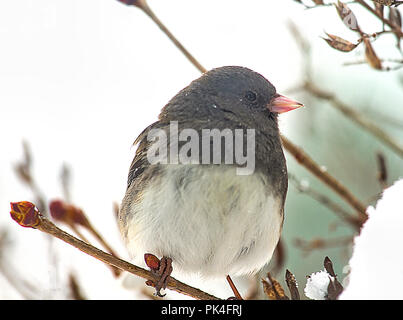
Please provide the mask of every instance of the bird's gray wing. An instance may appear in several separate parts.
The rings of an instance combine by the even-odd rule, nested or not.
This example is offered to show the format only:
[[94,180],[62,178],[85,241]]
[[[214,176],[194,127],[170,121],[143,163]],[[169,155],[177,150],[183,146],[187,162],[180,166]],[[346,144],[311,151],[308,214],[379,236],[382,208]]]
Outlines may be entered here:
[[152,142],[147,140],[148,133],[153,129],[164,128],[165,124],[159,121],[157,121],[149,126],[145,129],[143,131],[136,139],[132,145],[138,145],[135,155],[132,162],[130,166],[127,183],[127,190],[134,181],[139,179],[144,172],[150,165],[147,158],[147,153],[152,143]]

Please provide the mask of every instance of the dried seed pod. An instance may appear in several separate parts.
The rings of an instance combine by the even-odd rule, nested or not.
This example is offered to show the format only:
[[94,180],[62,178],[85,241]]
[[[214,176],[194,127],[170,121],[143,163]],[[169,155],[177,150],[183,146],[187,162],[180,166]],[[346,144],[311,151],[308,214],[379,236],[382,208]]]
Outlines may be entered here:
[[263,287],[263,289],[265,293],[270,300],[289,300],[289,299],[285,294],[284,290],[279,282],[276,280],[269,273],[267,274],[268,280],[267,282],[265,279],[262,279]]
[[329,38],[323,38],[331,47],[337,50],[345,52],[349,52],[355,49],[359,43],[355,44],[340,37],[330,34],[326,33]]
[[389,6],[393,4],[394,4],[395,1],[393,0],[371,0],[374,2],[384,6]]
[[300,300],[300,297],[298,289],[298,284],[294,275],[287,269],[286,271],[286,275],[285,280],[288,287],[290,291],[292,301],[293,300]]
[[329,257],[326,256],[324,260],[324,267],[327,272],[333,277],[336,278],[336,275],[333,268],[333,264]]
[[382,63],[380,59],[378,57],[374,49],[373,48],[371,43],[369,39],[367,38],[363,38],[363,40],[365,47],[365,56],[368,63],[371,67],[378,70],[382,70]]
[[390,7],[392,8],[389,8],[389,13],[388,17],[390,22],[396,26],[396,28],[393,28],[392,31],[395,34],[397,42],[397,46],[400,50],[401,34],[399,34],[399,30],[403,29],[402,28],[402,17],[400,12],[398,9],[394,8]]
[[381,17],[384,17],[384,5],[383,5],[379,3],[375,2],[375,10],[377,14]]
[[355,15],[349,7],[344,3],[340,1],[338,1],[335,5],[338,13],[344,24],[351,30],[361,32],[360,27],[359,29],[358,21]]
[[327,297],[328,300],[337,300],[338,296],[341,294],[344,289],[340,282],[337,280],[337,276],[334,271],[333,266],[333,264],[329,257],[326,256],[324,260],[324,265],[325,269],[327,272],[332,278],[329,277],[330,279],[327,291],[328,292]]
[[401,14],[399,10],[395,8],[389,8],[389,17],[388,17],[391,22],[397,26],[401,28],[402,28],[402,19]]

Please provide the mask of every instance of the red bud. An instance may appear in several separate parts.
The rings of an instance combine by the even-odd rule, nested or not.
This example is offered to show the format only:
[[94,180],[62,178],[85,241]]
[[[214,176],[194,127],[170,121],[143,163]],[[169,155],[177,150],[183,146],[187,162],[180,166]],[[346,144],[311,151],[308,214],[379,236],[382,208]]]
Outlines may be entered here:
[[11,209],[10,214],[13,219],[19,224],[24,227],[31,227],[33,228],[39,225],[40,221],[40,213],[33,203],[26,201],[19,202],[10,202]]
[[79,224],[83,226],[88,227],[89,223],[84,213],[81,209],[67,203],[61,200],[52,200],[49,205],[51,215],[55,220],[63,222],[69,225]]
[[147,253],[145,254],[144,255],[144,259],[147,266],[152,270],[158,270],[160,266],[160,261],[156,256],[152,254]]

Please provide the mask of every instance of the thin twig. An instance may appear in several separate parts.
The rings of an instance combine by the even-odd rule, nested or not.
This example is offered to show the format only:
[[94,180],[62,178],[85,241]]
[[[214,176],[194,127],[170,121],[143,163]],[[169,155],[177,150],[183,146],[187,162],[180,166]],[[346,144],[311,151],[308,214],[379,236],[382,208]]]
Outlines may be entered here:
[[366,113],[372,118],[376,118],[378,121],[383,122],[388,125],[391,126],[395,127],[396,129],[403,130],[403,121],[402,119],[398,119],[394,117],[396,115],[389,115],[383,114],[379,112],[376,110],[367,110]]
[[[403,67],[401,60],[395,60],[391,66],[384,66],[383,62],[389,60],[379,58],[370,41],[370,37],[376,39],[379,35],[387,33],[392,33],[396,36],[397,40],[396,46],[399,52],[403,54],[400,43],[403,36],[403,32],[401,26],[401,16],[398,10],[391,6],[398,6],[403,2],[388,0],[371,0],[376,5],[374,7],[368,4],[368,1],[360,0],[356,0],[351,2],[342,1],[335,1],[325,4],[321,1],[314,1],[315,4],[308,6],[301,1],[297,1],[306,8],[318,8],[325,5],[334,5],[336,8],[340,17],[350,30],[354,31],[359,33],[360,37],[355,44],[334,35],[329,35],[330,39],[324,39],[330,46],[339,51],[349,52],[353,50],[362,42],[365,47],[365,63],[371,67],[379,71],[395,71]],[[378,19],[382,22],[382,30],[375,32],[364,32],[358,24],[357,18],[347,4],[352,3],[363,7],[372,13]],[[389,6],[389,15],[387,19],[384,14],[384,6]],[[385,30],[385,25],[391,28],[391,30]]]
[[359,219],[363,222],[367,219],[366,206],[362,203],[342,184],[335,178],[327,172],[324,168],[320,166],[302,149],[292,143],[284,136],[282,136],[282,142],[285,149],[293,155],[298,162],[312,173],[323,182],[330,187],[341,197],[357,211],[359,215]]
[[232,280],[230,276],[228,275],[227,274],[226,279],[230,286],[234,294],[234,295],[237,300],[243,300],[243,299],[235,285]]
[[201,73],[205,73],[207,71],[193,56],[169,30],[159,19],[151,9],[148,5],[146,0],[140,0],[136,1],[136,6],[140,8],[144,13],[152,19],[152,20],[162,31],[186,57]]
[[[335,96],[322,90],[313,84],[311,77],[310,63],[311,59],[310,52],[310,45],[304,38],[294,24],[290,22],[289,25],[290,30],[301,50],[305,63],[305,80],[302,88],[314,95],[320,98],[330,101],[332,105],[356,123],[370,132],[390,147],[401,156],[403,156],[403,147],[399,144],[385,132],[371,122],[365,119],[351,107],[347,106]],[[360,201],[336,179],[329,175],[314,163],[304,151],[293,145],[283,136],[283,142],[284,146],[289,152],[293,153],[296,159],[324,182],[330,186],[345,200],[360,213],[360,218],[363,223],[366,219],[366,206]]]
[[70,273],[68,278],[70,293],[71,297],[75,300],[86,300],[86,298],[83,294],[80,286],[75,275],[72,273]]
[[361,0],[356,0],[356,2],[360,4],[369,11],[382,21],[384,23],[388,25],[398,37],[403,37],[403,31],[396,25],[389,20],[385,18],[381,15],[373,8],[366,3],[365,1]]
[[388,173],[388,172],[386,164],[386,159],[383,153],[378,151],[376,155],[378,167],[378,172],[377,177],[382,189],[385,189],[387,187]]
[[334,95],[330,93],[323,90],[317,86],[311,81],[307,80],[303,85],[303,89],[307,91],[316,97],[328,101],[335,108],[339,111],[345,116],[376,137],[381,141],[388,146],[394,151],[401,157],[403,157],[403,146],[396,141],[386,132],[371,121],[367,119],[354,109],[343,102]]
[[82,233],[77,227],[75,224],[70,224],[69,226],[72,230],[78,237],[80,239],[87,243],[91,243],[90,242]]
[[[11,216],[21,226],[34,228],[57,238],[73,246],[83,252],[107,264],[115,267],[123,271],[126,271],[135,275],[151,281],[155,283],[159,280],[158,276],[151,272],[105,252],[77,238],[76,238],[59,228],[49,220],[42,216],[32,203],[26,202],[12,204]],[[196,299],[207,300],[217,300],[220,299],[199,289],[190,286],[177,280],[170,276],[167,283],[167,288]]]
[[[72,236],[58,228],[51,222],[47,219],[43,219],[37,229],[56,237],[73,246],[85,253],[105,263],[143,278],[149,280],[156,282],[159,280],[152,272],[139,267],[107,253]],[[168,289],[187,295],[196,299],[217,300],[218,298],[181,282],[172,277],[170,277],[167,284]]]
[[296,189],[300,192],[308,195],[326,207],[337,215],[340,219],[354,227],[355,229],[359,230],[362,224],[362,219],[352,216],[349,212],[344,209],[338,204],[325,195],[309,187],[304,185],[291,173],[288,173],[289,179],[294,185]]
[[[51,201],[49,206],[51,215],[53,219],[64,223],[68,225],[75,233],[80,239],[87,243],[91,242],[83,235],[79,229],[79,226],[83,227],[95,237],[103,246],[109,253],[115,256],[118,256],[112,248],[104,239],[101,235],[93,226],[83,210],[71,204],[61,200],[55,200]],[[115,276],[119,276],[121,271],[119,269],[112,267],[112,270]]]
[[[71,184],[71,171],[69,167],[65,164],[63,164],[61,172],[60,177],[61,184],[66,205],[67,204],[72,203],[72,199],[70,190]],[[118,256],[112,248],[105,240],[102,236],[94,227],[86,216],[82,210],[81,212],[84,218],[85,224],[83,225],[103,246],[107,251],[109,253],[115,256]],[[73,221],[63,221],[65,222],[69,222],[68,224],[80,239],[88,243],[90,243],[86,237],[81,233],[77,226],[77,224]],[[115,276],[120,276],[120,270],[115,268],[111,268]]]
[[316,97],[330,102],[330,105],[339,111],[345,116],[376,137],[382,142],[388,146],[400,156],[403,157],[403,146],[396,141],[386,132],[374,123],[363,116],[352,107],[343,102],[335,95],[320,88],[313,82],[312,78],[311,61],[310,46],[306,39],[302,35],[294,23],[289,22],[288,26],[290,31],[299,47],[304,60],[304,76],[305,80],[300,89],[304,90]]
[[114,256],[118,257],[118,255],[106,241],[102,236],[92,225],[88,219],[88,224],[87,228],[93,235],[101,244],[106,250],[109,253]]
[[[379,59],[382,63],[385,62],[389,62],[397,65],[392,66],[383,66],[381,70],[382,71],[395,71],[400,69],[403,68],[403,60],[399,59]],[[348,61],[343,63],[344,66],[350,66],[363,64],[367,64],[368,63],[366,60],[362,60],[360,61]]]
[[303,239],[297,238],[294,241],[294,245],[298,248],[302,250],[307,254],[311,253],[314,250],[327,248],[331,248],[349,245],[353,242],[353,237],[351,236],[345,236],[347,237],[334,238],[328,239],[316,238],[309,241]]

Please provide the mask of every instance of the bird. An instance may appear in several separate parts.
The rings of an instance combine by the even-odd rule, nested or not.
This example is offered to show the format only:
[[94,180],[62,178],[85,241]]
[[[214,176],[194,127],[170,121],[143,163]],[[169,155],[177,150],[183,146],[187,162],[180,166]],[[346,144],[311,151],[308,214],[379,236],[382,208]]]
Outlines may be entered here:
[[159,296],[172,269],[187,274],[195,274],[203,278],[213,278],[232,275],[236,276],[255,273],[270,261],[281,235],[284,219],[284,208],[288,186],[287,167],[282,147],[278,123],[278,115],[301,107],[301,103],[277,93],[275,87],[262,75],[248,68],[239,66],[222,66],[207,71],[179,92],[162,108],[157,121],[146,127],[134,142],[137,149],[129,170],[127,188],[118,213],[118,225],[122,238],[133,261],[138,262],[148,255],[161,257],[159,271],[162,281],[154,285]]

